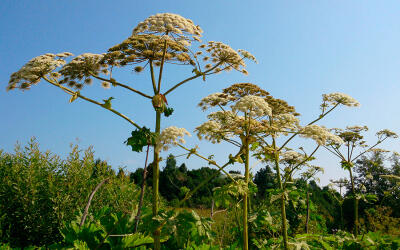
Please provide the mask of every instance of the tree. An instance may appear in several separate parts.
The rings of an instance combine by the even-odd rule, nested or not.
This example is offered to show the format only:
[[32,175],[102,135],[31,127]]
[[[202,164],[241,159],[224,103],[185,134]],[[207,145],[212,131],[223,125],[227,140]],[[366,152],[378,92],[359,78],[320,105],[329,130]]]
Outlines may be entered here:
[[266,190],[268,189],[275,188],[277,187],[276,183],[276,179],[275,175],[271,169],[268,165],[256,172],[253,182],[257,185],[257,190],[258,190],[257,194],[259,198],[263,199],[265,198]]

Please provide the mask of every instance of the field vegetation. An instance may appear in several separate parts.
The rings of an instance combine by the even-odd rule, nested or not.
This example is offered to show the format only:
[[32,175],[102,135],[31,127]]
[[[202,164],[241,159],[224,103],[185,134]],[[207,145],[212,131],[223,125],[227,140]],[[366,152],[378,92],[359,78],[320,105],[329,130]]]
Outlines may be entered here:
[[[25,145],[17,144],[13,153],[0,152],[0,240],[2,248],[85,249],[292,249],[400,249],[400,155],[380,148],[386,141],[398,138],[396,133],[387,129],[376,131],[375,141],[366,141],[364,134],[369,127],[351,124],[344,128],[327,128],[318,124],[328,116],[340,117],[340,109],[357,107],[361,104],[349,95],[337,92],[322,94],[319,115],[308,121],[300,121],[300,115],[288,101],[276,98],[267,91],[252,83],[236,83],[201,99],[199,107],[207,113],[205,122],[197,126],[194,132],[198,138],[214,144],[229,144],[234,147],[225,161],[217,162],[212,155],[204,155],[201,148],[185,146],[185,137],[191,134],[184,128],[172,126],[163,129],[162,120],[174,115],[174,109],[168,105],[169,94],[188,82],[197,79],[205,81],[214,75],[234,71],[247,75],[246,62],[257,62],[255,56],[244,50],[236,50],[223,42],[201,42],[203,30],[191,20],[175,14],[166,13],[150,16],[134,28],[131,36],[100,54],[85,53],[74,57],[69,51],[56,54],[49,53],[33,58],[11,76],[7,89],[27,90],[44,81],[69,95],[69,102],[87,101],[133,125],[125,144],[135,152],[141,152],[146,155],[143,167],[130,172],[121,168],[117,170],[100,159],[95,159],[92,147],[82,151],[77,145],[71,146],[71,152],[65,160],[50,152],[42,152],[34,138]],[[118,111],[113,104],[114,96],[98,101],[83,92],[97,80],[104,89],[121,88],[152,103],[153,109],[148,111],[154,118],[154,128],[150,129],[141,124],[140,117],[130,118]],[[332,180],[331,185],[319,187],[318,175],[323,174],[323,166],[315,166],[316,152],[327,149],[338,161],[338,167],[348,171],[348,179]],[[149,86],[153,93],[146,93],[133,84],[123,83],[118,80],[118,72],[123,69],[149,74]],[[182,79],[174,84],[164,82],[167,63],[185,70]],[[199,159],[203,167],[178,165],[176,158],[182,157]],[[161,152],[167,153],[173,146],[183,151],[178,155],[169,155],[166,160],[160,157]],[[257,160],[264,165],[257,173],[251,173],[250,167]],[[312,150],[306,150],[302,141],[315,144]],[[237,165],[240,171],[226,171],[227,166]]]

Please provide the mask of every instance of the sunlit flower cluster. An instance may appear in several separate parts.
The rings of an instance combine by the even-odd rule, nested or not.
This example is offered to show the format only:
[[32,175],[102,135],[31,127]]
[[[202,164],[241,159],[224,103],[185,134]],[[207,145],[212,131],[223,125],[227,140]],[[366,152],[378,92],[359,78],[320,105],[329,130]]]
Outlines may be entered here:
[[171,127],[165,128],[161,133],[157,141],[156,147],[158,151],[162,148],[165,152],[169,149],[171,145],[175,145],[175,146],[181,143],[185,143],[185,141],[183,137],[186,135],[191,136],[189,132],[185,129],[172,126]]
[[370,152],[377,153],[377,154],[390,152],[391,151],[379,148],[372,148],[367,151]]
[[228,139],[245,134],[246,130],[251,134],[259,133],[265,130],[264,126],[258,121],[254,119],[248,119],[246,120],[244,116],[240,116],[229,110],[227,111],[219,111],[211,113],[207,117],[209,120],[195,129],[200,140],[204,138],[214,143],[218,143],[224,139]]
[[333,93],[329,94],[323,94],[323,101],[327,103],[332,105],[341,104],[343,105],[352,107],[352,106],[356,107],[361,105],[360,104],[357,100],[350,96],[346,94],[342,93]]
[[287,113],[283,114],[279,114],[269,118],[272,120],[265,120],[261,121],[266,129],[264,134],[271,134],[280,135],[278,134],[288,135],[288,133],[293,131],[297,131],[300,126],[299,124],[299,120],[297,117],[290,113]]
[[[104,61],[111,65],[118,66],[124,66],[126,65],[144,62],[151,60],[155,66],[159,66],[163,57],[166,62],[172,61],[182,63],[195,65],[194,61],[188,53],[187,44],[184,40],[176,41],[166,36],[160,36],[149,34],[141,34],[139,35],[133,35],[125,40],[121,43],[116,45],[109,49],[108,53],[104,56]],[[165,41],[167,41],[165,56],[164,51]]]
[[[250,59],[255,61],[255,58],[249,52],[245,52],[241,49],[243,57],[236,51],[229,46],[221,42],[210,41],[207,45],[204,44],[199,47],[204,48],[211,56],[204,56],[202,61],[211,61],[214,65],[219,64],[219,66],[215,68],[214,72],[217,73],[223,70],[228,71],[234,69],[239,71],[246,75],[249,73],[244,69],[246,66],[243,59],[244,58]],[[207,66],[206,64],[206,69],[210,69],[214,66],[211,63]]]
[[376,134],[380,140],[384,138],[398,138],[398,135],[394,132],[388,129],[384,129],[380,131]]
[[207,121],[202,124],[195,129],[196,132],[199,139],[205,139],[215,144],[215,143],[219,143],[226,137],[225,133],[221,130],[221,126],[218,122],[214,121],[210,120],[212,121]]
[[366,126],[360,126],[357,125],[353,126],[347,126],[346,129],[350,131],[358,133],[364,131],[368,131],[368,127]]
[[100,72],[104,74],[108,74],[109,72],[107,68],[108,66],[107,64],[101,63],[101,61],[104,55],[102,54],[85,53],[78,56],[73,59],[68,63],[63,66],[59,73],[61,73],[64,78],[60,80],[60,84],[67,83],[70,87],[74,87],[78,89],[83,88],[84,84],[91,84],[91,80],[92,74],[97,76]]
[[324,127],[319,126],[314,124],[303,127],[300,131],[300,136],[307,138],[310,138],[316,141],[318,145],[325,145],[329,143],[330,144],[343,144],[343,140],[338,136],[331,133]]
[[213,93],[203,98],[201,101],[198,105],[204,111],[211,107],[214,107],[220,105],[220,106],[224,106],[229,102],[236,100],[236,98],[228,94],[222,93]]
[[[49,53],[36,57],[32,59],[27,63],[18,71],[13,73],[10,77],[9,83],[6,90],[11,90],[15,88],[25,89],[29,89],[32,84],[36,84],[40,81],[42,77],[50,73],[57,68],[65,64],[67,62],[62,58],[67,57],[73,55],[68,52],[63,52],[65,53],[53,54]],[[53,77],[59,77],[59,74],[54,74]]]
[[194,39],[198,40],[203,32],[201,28],[193,23],[193,21],[185,18],[179,15],[170,13],[160,13],[162,14],[157,14],[149,17],[142,22],[141,21],[133,31],[133,35],[141,33],[166,33],[170,34],[172,33],[179,36],[192,35]]
[[242,58],[246,58],[252,61],[257,62],[257,61],[254,55],[253,55],[249,52],[245,50],[239,49],[238,48],[238,52],[244,57]]
[[249,115],[252,117],[260,117],[268,115],[272,115],[272,111],[268,104],[265,100],[264,98],[257,96],[249,95],[239,99],[232,107],[233,112],[234,111],[240,111]]
[[291,150],[290,151],[286,151],[280,154],[280,161],[288,164],[291,165],[300,163],[305,160],[305,156],[302,154],[298,152]]

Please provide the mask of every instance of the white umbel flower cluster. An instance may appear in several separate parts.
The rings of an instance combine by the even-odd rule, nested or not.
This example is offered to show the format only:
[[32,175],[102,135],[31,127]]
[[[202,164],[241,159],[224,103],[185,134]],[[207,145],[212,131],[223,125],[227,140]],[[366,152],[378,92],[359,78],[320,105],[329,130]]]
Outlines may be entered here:
[[378,132],[377,131],[377,136],[381,139],[386,138],[384,137],[391,138],[398,138],[398,135],[394,132],[388,129],[384,129],[382,130]]
[[175,146],[180,143],[185,143],[185,141],[183,137],[186,135],[191,136],[191,135],[186,129],[173,126],[170,127],[166,128],[161,132],[161,133],[158,139],[156,149],[157,150],[164,149],[162,150],[167,151],[169,149],[171,145],[175,145]]
[[267,102],[262,97],[250,95],[247,95],[238,100],[232,107],[233,112],[234,111],[240,111],[248,114],[252,117],[260,117],[268,115],[272,115],[272,110],[269,106]]
[[347,126],[346,129],[352,131],[352,132],[356,132],[358,133],[362,131],[368,131],[368,127],[367,126],[363,126],[356,125],[352,126]]
[[15,89],[13,88],[28,89],[33,84],[37,84],[43,76],[51,72],[57,68],[65,64],[67,62],[62,58],[73,55],[68,52],[63,52],[65,53],[53,54],[49,53],[36,57],[32,59],[27,63],[19,70],[11,75],[7,89],[8,90]]
[[305,159],[304,155],[295,151],[291,150],[289,151],[287,151],[280,154],[280,161],[283,162],[290,164],[295,164],[300,163],[305,160]]
[[76,57],[63,68],[84,68],[85,65],[90,65],[99,63],[99,61],[105,56],[102,54],[85,53]]
[[199,104],[199,105],[203,111],[207,110],[208,108],[213,107],[219,105],[225,106],[228,102],[233,101],[237,98],[224,93],[213,93],[203,98]]
[[343,140],[338,136],[331,133],[324,127],[322,127],[314,124],[312,125],[308,125],[304,127],[300,130],[300,135],[301,137],[310,138],[316,141],[318,145],[335,144],[343,144]]
[[243,57],[253,61],[257,63],[257,61],[254,55],[253,55],[249,52],[245,50],[239,49],[238,50],[238,51]]
[[193,35],[196,40],[200,37],[203,31],[200,27],[195,25],[192,20],[188,19],[176,14],[168,13],[160,13],[162,14],[157,14],[149,17],[142,22],[139,23],[137,27],[133,31],[132,35],[136,35],[140,33],[155,33],[153,32],[162,33],[173,33],[178,35],[189,34]]
[[[221,42],[210,41],[208,42],[206,51],[211,55],[211,61],[215,63],[221,62],[224,70],[229,71],[233,69],[240,71],[247,75],[247,71],[243,71],[246,66],[243,59],[240,54],[228,45]],[[246,52],[246,56],[243,58],[255,58],[248,52]],[[207,58],[205,56],[204,60]]]
[[333,105],[340,104],[351,107],[356,107],[360,106],[360,104],[357,100],[350,96],[346,94],[342,93],[332,93],[330,94],[323,94],[323,101]]
[[216,143],[220,143],[223,138],[225,138],[225,137],[224,133],[221,133],[221,127],[220,123],[210,120],[212,121],[207,121],[196,128],[197,135],[200,140],[205,139],[209,141],[214,144]]
[[272,131],[279,134],[280,133],[285,134],[283,135],[288,135],[288,132],[291,131],[297,130],[299,127],[299,119],[295,116],[289,113],[286,113],[282,114],[274,115],[272,122],[272,125],[266,124],[264,125],[268,125],[271,131],[272,133]]

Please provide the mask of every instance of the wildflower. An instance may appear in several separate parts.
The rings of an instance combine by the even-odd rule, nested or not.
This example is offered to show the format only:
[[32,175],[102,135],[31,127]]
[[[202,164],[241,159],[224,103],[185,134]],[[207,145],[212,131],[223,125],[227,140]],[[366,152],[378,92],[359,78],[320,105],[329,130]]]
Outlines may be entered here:
[[208,109],[208,108],[220,105],[224,106],[229,102],[234,100],[236,99],[228,94],[222,93],[213,93],[203,98],[199,104],[197,105],[201,107],[203,111]]
[[[40,81],[42,77],[50,73],[57,68],[65,64],[65,60],[61,59],[60,57],[54,54],[48,53],[43,55],[36,57],[32,59],[27,63],[19,70],[11,75],[7,88],[7,90],[11,90],[15,88],[25,89],[29,89],[32,84],[36,84]],[[53,77],[57,77],[54,74]]]
[[323,94],[323,101],[333,105],[340,104],[342,104],[346,106],[352,107],[352,106],[356,107],[360,106],[360,104],[357,100],[350,96],[346,94],[342,93],[333,93],[329,94]]
[[349,130],[353,132],[358,132],[356,133],[363,131],[368,131],[368,127],[366,126],[360,126],[357,125],[353,126],[348,126],[346,127],[348,131]]
[[380,131],[376,134],[380,139],[384,137],[387,138],[391,137],[392,138],[398,138],[398,136],[395,132],[391,131],[388,129],[384,129]]
[[289,164],[295,164],[300,163],[305,160],[305,156],[302,154],[295,151],[289,150],[291,151],[287,151],[280,154],[280,161]]
[[186,135],[191,136],[191,135],[186,129],[173,126],[166,128],[161,132],[161,133],[157,141],[156,151],[157,150],[164,149],[162,150],[167,151],[170,147],[171,145],[175,145],[175,146],[181,143],[185,143],[185,140],[182,138]]
[[322,127],[314,124],[312,125],[308,125],[304,127],[300,130],[300,136],[307,138],[310,138],[316,141],[318,145],[337,144],[343,144],[343,140],[338,136],[331,133],[324,127]]
[[247,113],[251,116],[254,117],[258,116],[259,117],[267,115],[272,115],[272,111],[268,104],[263,98],[258,96],[249,95],[244,97],[243,97],[236,102],[235,105],[232,106],[232,110],[235,111],[237,110],[242,112]]
[[192,20],[188,19],[176,14],[168,13],[163,13],[161,14],[157,14],[149,17],[135,27],[132,33],[134,35],[141,33],[154,33],[173,34],[179,37],[183,37],[187,38],[189,36],[196,40],[200,40],[199,38],[204,31],[198,26],[194,24]]
[[379,154],[380,153],[386,153],[391,151],[379,148],[372,148],[367,151],[370,152],[371,152]]
[[221,130],[221,125],[218,123],[214,121],[207,121],[201,125],[197,127],[196,127],[195,131],[197,131],[197,135],[200,140],[204,138],[204,139],[208,140],[212,143],[220,143],[222,139],[226,138],[224,134]]

